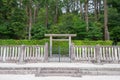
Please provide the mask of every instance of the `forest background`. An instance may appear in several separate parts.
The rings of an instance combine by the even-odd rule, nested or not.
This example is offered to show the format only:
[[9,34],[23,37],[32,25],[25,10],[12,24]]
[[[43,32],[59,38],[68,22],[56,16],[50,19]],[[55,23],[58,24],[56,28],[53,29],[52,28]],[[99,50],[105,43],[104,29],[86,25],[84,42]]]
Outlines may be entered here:
[[21,40],[25,39],[26,40],[38,40],[43,39],[45,38],[44,34],[46,33],[50,33],[50,34],[54,33],[59,34],[78,34],[76,35],[78,36],[73,39],[82,40],[111,40],[115,42],[119,42],[120,40],[120,1],[118,0],[0,0],[0,39],[10,39]]

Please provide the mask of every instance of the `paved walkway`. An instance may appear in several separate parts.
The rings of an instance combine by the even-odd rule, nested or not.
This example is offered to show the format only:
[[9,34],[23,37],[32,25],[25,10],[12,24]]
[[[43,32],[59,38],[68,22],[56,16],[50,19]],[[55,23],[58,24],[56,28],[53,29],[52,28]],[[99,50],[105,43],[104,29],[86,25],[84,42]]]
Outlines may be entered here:
[[[55,76],[49,77],[51,76],[47,77],[35,77],[35,75],[29,75],[31,74],[25,75],[17,75],[19,74],[15,75],[6,74],[4,75],[5,74],[0,74],[0,80],[9,80],[7,79],[12,80],[120,80],[120,76],[118,75],[110,76],[112,75],[106,76],[108,75],[102,76],[90,76],[86,75],[88,76],[76,77],[64,77],[62,76],[63,77],[58,76],[60,77]],[[25,64],[21,64],[15,63],[17,64],[13,63],[0,63],[0,67],[8,68],[9,67],[75,67],[84,68],[88,68],[92,67],[93,68],[120,68],[120,64],[107,64],[101,65],[97,64],[85,63],[57,63],[53,62],[55,63],[33,63]]]
[[120,68],[120,64],[102,64],[104,65],[99,64],[85,63],[62,63],[64,62],[60,63],[56,62],[57,63],[53,62],[54,63],[51,62],[49,63],[32,63],[26,64],[22,63],[24,64],[14,63],[0,63],[0,67],[77,67],[82,68],[82,67],[86,68],[88,67],[92,67],[99,68],[97,67],[102,68]]

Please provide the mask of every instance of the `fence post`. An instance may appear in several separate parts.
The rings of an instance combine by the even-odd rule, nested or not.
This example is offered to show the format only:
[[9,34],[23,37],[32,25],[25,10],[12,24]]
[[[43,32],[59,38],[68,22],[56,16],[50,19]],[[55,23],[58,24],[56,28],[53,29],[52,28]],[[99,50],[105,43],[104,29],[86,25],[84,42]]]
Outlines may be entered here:
[[97,63],[99,64],[101,62],[100,59],[100,45],[99,44],[95,46],[96,59]]
[[3,62],[7,61],[6,60],[6,47],[4,45],[3,50]]
[[47,62],[48,60],[48,43],[45,43],[44,50],[44,62]]
[[74,48],[74,44],[72,43],[70,47],[71,49],[70,48],[71,52],[70,50],[71,54],[70,56],[71,58],[72,63],[75,59],[75,55]]
[[119,62],[118,55],[117,47],[118,48],[117,46],[114,46],[114,50],[115,58],[114,62],[117,63]]
[[20,45],[20,49],[21,51],[19,53],[19,63],[23,63],[24,59],[25,50],[25,46],[23,44],[21,47]]

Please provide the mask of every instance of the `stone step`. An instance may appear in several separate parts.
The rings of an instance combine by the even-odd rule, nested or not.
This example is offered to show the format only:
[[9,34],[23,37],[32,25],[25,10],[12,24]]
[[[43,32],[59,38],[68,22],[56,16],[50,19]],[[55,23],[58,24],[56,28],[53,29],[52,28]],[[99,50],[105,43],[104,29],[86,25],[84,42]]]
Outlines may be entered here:
[[78,69],[76,68],[41,68],[37,70],[38,72],[37,71],[36,76],[72,76],[75,77],[73,76],[80,77],[81,77],[81,75]]
[[34,75],[37,77],[44,76],[66,76],[77,77],[81,77],[81,74],[73,74],[75,73],[72,74],[68,73],[70,74],[66,73],[41,73],[38,75],[39,74]]
[[0,67],[0,74],[24,74],[22,75],[27,74],[25,75],[30,74],[36,74],[34,75],[39,77],[40,76],[68,76],[77,77],[81,77],[83,75],[120,75],[120,68],[99,68],[101,67],[96,68],[90,67],[86,68],[82,67],[84,68],[74,67],[10,67],[4,68],[6,67]]

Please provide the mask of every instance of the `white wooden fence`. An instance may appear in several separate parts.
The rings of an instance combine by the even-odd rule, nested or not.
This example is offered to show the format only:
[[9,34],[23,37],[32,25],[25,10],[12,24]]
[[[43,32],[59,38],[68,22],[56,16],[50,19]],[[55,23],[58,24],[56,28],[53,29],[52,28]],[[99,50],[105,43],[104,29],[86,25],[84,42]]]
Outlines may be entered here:
[[48,44],[47,43],[44,45],[33,45],[29,46],[25,45],[15,46],[0,46],[0,61],[3,62],[33,62],[42,61],[42,62],[47,60],[48,56]]
[[76,46],[72,45],[71,50],[71,59],[74,61],[95,61],[99,63],[102,62],[120,62],[120,46],[98,46],[100,45],[94,46]]

